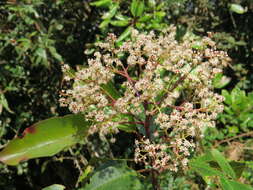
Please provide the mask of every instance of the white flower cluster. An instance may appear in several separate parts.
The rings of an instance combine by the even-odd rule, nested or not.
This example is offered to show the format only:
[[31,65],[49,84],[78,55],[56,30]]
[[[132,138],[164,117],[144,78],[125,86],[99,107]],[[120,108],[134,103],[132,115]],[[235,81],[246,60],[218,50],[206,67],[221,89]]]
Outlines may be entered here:
[[[186,167],[191,150],[195,147],[194,137],[198,137],[202,135],[203,127],[214,127],[214,121],[218,113],[223,111],[222,101],[223,97],[213,92],[212,84],[212,80],[216,74],[222,72],[222,69],[230,59],[225,52],[216,50],[215,44],[210,38],[206,37],[197,42],[199,47],[196,47],[196,40],[189,38],[179,42],[175,40],[176,29],[172,27],[165,31],[158,37],[152,32],[148,34],[140,33],[134,30],[131,39],[125,42],[119,47],[115,46],[117,38],[112,34],[109,35],[107,42],[97,44],[101,51],[94,54],[94,58],[88,61],[88,66],[80,67],[75,74],[68,75],[68,66],[64,66],[63,71],[67,74],[67,79],[72,78],[74,82],[73,88],[62,92],[63,96],[60,100],[62,106],[68,106],[71,111],[75,113],[83,113],[87,119],[95,121],[93,126],[90,129],[90,133],[99,132],[105,134],[118,131],[117,125],[125,123],[142,126],[145,130],[145,139],[138,139],[137,144],[135,160],[146,163],[159,170],[166,168],[177,171],[178,167]],[[118,114],[132,116],[133,120],[129,121],[124,117],[120,120]],[[150,133],[151,125],[155,126],[156,136]],[[150,140],[154,138],[163,140],[157,144]],[[142,150],[147,152],[143,157]],[[146,156],[151,157],[147,160]],[[161,142],[164,146],[160,146]]]

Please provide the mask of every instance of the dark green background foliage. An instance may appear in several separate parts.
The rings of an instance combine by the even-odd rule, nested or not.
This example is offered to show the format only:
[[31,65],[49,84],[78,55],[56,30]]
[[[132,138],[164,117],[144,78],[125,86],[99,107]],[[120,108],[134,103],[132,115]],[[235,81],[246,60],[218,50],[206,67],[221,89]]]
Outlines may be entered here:
[[[88,50],[88,54],[94,51],[93,43],[104,39],[110,31],[120,36],[119,44],[130,36],[130,27],[143,31],[155,30],[157,33],[167,26],[174,24],[177,28],[177,37],[179,41],[186,32],[192,32],[197,35],[206,36],[208,32],[212,32],[212,37],[217,43],[219,49],[226,50],[233,61],[226,69],[224,75],[230,82],[220,86],[216,90],[225,96],[225,112],[219,116],[218,127],[206,131],[207,136],[202,143],[202,151],[208,147],[215,146],[226,153],[227,158],[250,161],[252,157],[253,141],[248,137],[252,136],[253,120],[252,114],[253,102],[252,90],[253,48],[253,2],[249,0],[152,0],[136,1],[141,8],[136,10],[131,1],[117,0],[112,1],[106,0],[104,4],[83,0],[9,0],[0,2],[0,144],[4,144],[22,131],[26,127],[37,121],[53,116],[65,114],[69,111],[59,107],[58,100],[62,83],[61,63],[66,63],[74,67],[86,63],[87,58],[83,51]],[[69,190],[79,186],[83,183],[76,184],[80,173],[84,168],[85,158],[89,160],[92,150],[86,145],[79,145],[67,152],[59,154],[57,157],[32,160],[15,167],[0,166],[0,190],[14,190],[29,189],[36,190],[55,183],[64,184]],[[204,189],[209,182],[201,180],[194,171],[186,175],[178,174],[174,176],[170,173],[161,174],[161,187],[166,190],[168,186],[172,189]],[[112,145],[104,142],[97,142],[95,137],[90,137],[92,141],[103,147],[100,151],[110,155],[114,154],[118,157],[131,154],[133,142],[131,135],[122,132],[116,136],[116,143]],[[253,185],[253,167],[247,167],[242,174],[244,182]],[[243,150],[236,153],[229,151],[234,143],[239,143]],[[242,12],[231,8],[231,2],[241,6]],[[144,184],[146,189],[151,188],[150,184]],[[138,166],[131,163],[131,166],[138,170]],[[122,139],[128,139],[125,143]],[[135,175],[134,171],[131,175]]]

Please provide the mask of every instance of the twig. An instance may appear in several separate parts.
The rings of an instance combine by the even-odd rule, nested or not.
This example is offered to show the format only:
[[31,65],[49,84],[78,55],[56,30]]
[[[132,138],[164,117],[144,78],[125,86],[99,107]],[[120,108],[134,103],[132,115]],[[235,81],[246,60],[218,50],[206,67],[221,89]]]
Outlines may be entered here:
[[150,132],[150,125],[151,115],[147,115],[148,107],[148,102],[146,101],[144,101],[143,105],[145,110],[146,116],[144,124],[145,131],[148,138],[151,139]]
[[249,131],[251,132],[243,133],[241,134],[236,136],[225,139],[218,142],[216,142],[215,146],[214,147],[220,146],[219,145],[224,143],[228,143],[233,140],[239,138],[247,136],[253,136],[253,131]]
[[[145,119],[144,126],[146,134],[149,140],[151,141],[150,127],[150,123],[151,119],[152,116],[147,114],[148,108],[148,102],[146,101],[144,101],[143,106],[144,106],[146,118]],[[157,178],[158,176],[158,174],[156,170],[152,169],[151,172],[151,178],[152,182],[153,190],[160,190],[160,185]],[[154,161],[153,157],[152,159],[151,157],[151,165],[153,165]]]

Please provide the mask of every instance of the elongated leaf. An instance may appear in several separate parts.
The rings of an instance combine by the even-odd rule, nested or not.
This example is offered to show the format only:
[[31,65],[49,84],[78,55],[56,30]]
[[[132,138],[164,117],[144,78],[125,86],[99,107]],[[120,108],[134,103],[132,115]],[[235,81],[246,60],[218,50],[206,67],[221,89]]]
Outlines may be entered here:
[[202,155],[197,157],[195,160],[195,162],[201,162],[206,163],[214,160],[213,159],[213,158],[210,152],[206,152],[206,153]]
[[233,190],[253,190],[253,187],[249,186],[250,185],[243,184],[233,180],[228,180],[228,181],[233,188]]
[[131,21],[125,20],[117,20],[109,22],[114,26],[123,27],[127,26],[130,22]]
[[17,137],[10,141],[4,149],[0,154],[0,161],[6,164],[11,165],[17,165],[21,161],[27,160],[33,158],[41,157],[52,156],[68,146],[72,145],[77,142],[82,138],[84,138],[87,134],[88,127],[90,126],[90,122],[85,121],[84,117],[79,114],[76,115],[72,114],[62,117],[56,117],[41,121],[26,129],[23,133],[21,137]]
[[236,175],[234,171],[226,159],[218,150],[214,149],[211,152],[212,155],[215,160],[219,165],[223,171],[225,173],[229,176],[233,178],[234,180],[236,177]]
[[152,15],[150,14],[145,14],[145,15],[139,18],[138,20],[139,22],[143,22],[150,21],[150,20],[152,17]]
[[253,190],[253,188],[251,186],[244,184],[238,182],[233,180],[229,180],[225,178],[221,178],[220,180],[222,189],[225,190]]
[[101,87],[108,95],[115,99],[116,99],[120,98],[120,94],[117,90],[117,88],[116,90],[112,81],[111,81],[106,84],[102,84]]
[[115,14],[115,18],[118,20],[125,21],[127,20],[128,21],[132,20],[130,19],[132,18],[121,14],[117,14],[116,16]]
[[107,27],[110,22],[110,19],[105,19],[107,20],[104,20],[100,23],[99,28],[103,29]]
[[245,169],[246,165],[247,164],[235,161],[232,161],[229,163],[235,172],[237,178],[240,178],[242,174],[244,169]]
[[88,165],[83,172],[79,177],[79,178],[77,183],[79,183],[83,181],[93,170],[93,167],[89,165]]
[[143,13],[145,8],[145,5],[143,0],[132,0],[132,1],[130,9],[131,12],[134,17],[139,16],[137,17],[142,16]]
[[137,16],[139,17],[142,16],[145,8],[145,5],[143,0],[140,0],[138,4],[136,15]]
[[106,166],[108,167],[103,168],[95,173],[91,178],[90,183],[80,190],[141,190],[142,186],[139,180],[138,181],[137,173],[133,170],[127,167],[125,164],[121,163],[115,163],[117,164],[113,164]]
[[124,40],[129,36],[130,36],[131,33],[133,28],[130,26],[126,29],[125,30],[122,34],[121,34],[117,40],[117,44],[118,43]]
[[90,3],[90,5],[100,7],[104,7],[102,6],[107,7],[111,4],[112,0],[98,0],[100,1],[95,1]]
[[49,186],[42,189],[43,190],[63,190],[66,188],[62,185],[56,184]]
[[[5,108],[8,112],[13,113],[14,113],[9,107],[8,102],[5,97],[4,94],[0,94],[0,106],[4,106],[2,107]],[[0,113],[1,115],[1,110]]]
[[220,178],[220,180],[221,186],[223,190],[233,190],[233,188],[229,182],[226,178]]
[[115,3],[116,4],[113,4],[109,12],[106,12],[102,17],[102,19],[106,20],[107,19],[111,19],[116,13],[119,7],[119,4]]
[[239,4],[232,4],[230,5],[230,9],[233,13],[234,12],[238,14],[244,14],[246,12],[244,8]]
[[47,59],[47,55],[46,50],[42,48],[38,48],[35,53],[40,57],[41,57],[41,58],[46,60]]
[[216,88],[222,88],[226,86],[231,80],[231,78],[225,76],[220,73],[219,73],[217,74],[216,74],[213,80],[213,86]]
[[130,10],[133,16],[136,16],[136,12],[138,4],[138,0],[132,0]]
[[130,132],[136,132],[136,125],[130,122],[134,122],[134,120],[133,116],[125,114],[119,114],[114,118],[111,120],[114,121],[120,122],[122,123],[118,125],[117,128],[126,132],[132,133]]
[[56,49],[54,48],[56,47],[51,46],[49,47],[48,48],[52,56],[56,59],[61,62],[63,62],[62,56],[59,54],[58,54]]
[[208,165],[209,164],[203,162],[191,161],[190,163],[190,167],[195,171],[201,175],[202,177],[209,176],[216,176],[225,177],[222,172],[221,172],[218,170],[214,169]]

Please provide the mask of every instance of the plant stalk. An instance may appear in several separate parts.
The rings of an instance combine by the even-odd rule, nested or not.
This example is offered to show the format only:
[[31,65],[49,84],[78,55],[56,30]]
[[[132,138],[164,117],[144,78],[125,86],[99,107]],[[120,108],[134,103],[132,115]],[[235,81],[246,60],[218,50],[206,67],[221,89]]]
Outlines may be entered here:
[[[152,117],[151,115],[147,115],[148,107],[148,103],[146,100],[143,104],[146,114],[145,114],[146,116],[144,124],[144,126],[147,138],[151,141],[150,124],[150,120],[151,122]],[[158,180],[158,175],[156,171],[157,170],[152,169],[150,175],[151,173],[151,178],[152,182],[153,190],[160,190],[160,186]],[[151,161],[151,165],[152,165],[154,161],[152,158]]]

